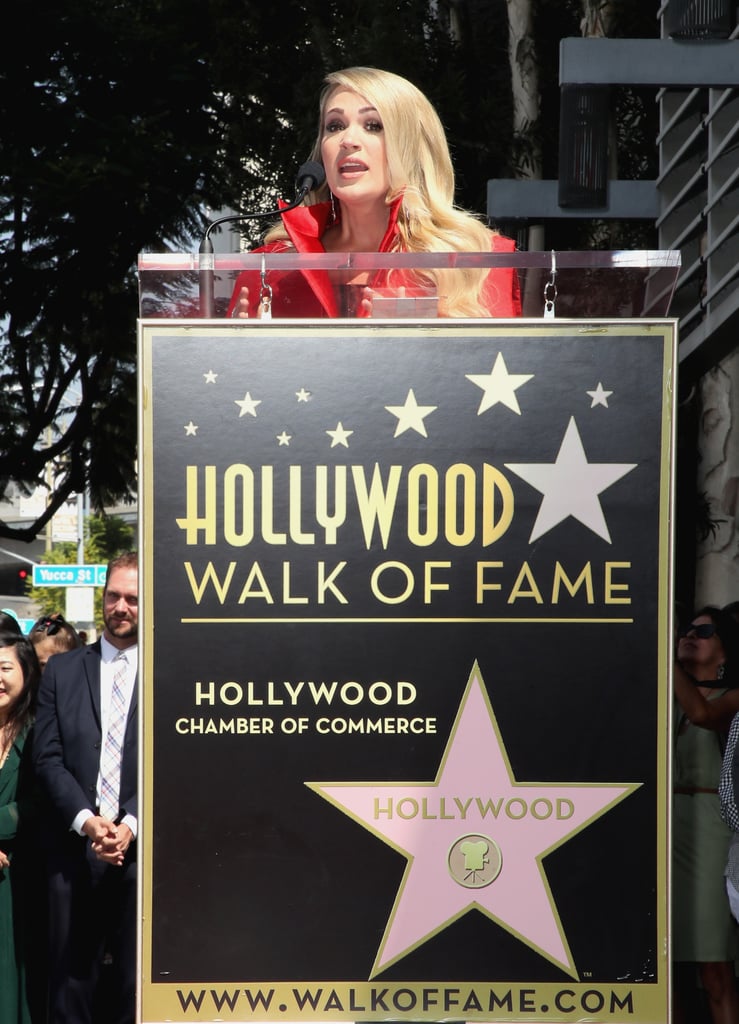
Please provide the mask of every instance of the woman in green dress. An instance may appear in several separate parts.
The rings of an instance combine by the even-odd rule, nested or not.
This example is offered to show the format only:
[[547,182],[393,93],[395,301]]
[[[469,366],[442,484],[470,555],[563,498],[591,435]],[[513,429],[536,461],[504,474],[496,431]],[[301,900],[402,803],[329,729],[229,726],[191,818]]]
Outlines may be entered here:
[[[30,929],[43,924],[36,919],[28,900],[36,886],[42,884],[38,878],[29,878],[29,866],[24,855],[26,830],[33,816],[28,739],[33,719],[39,676],[38,662],[33,646],[25,635],[0,631],[0,1023],[5,1024],[27,1024],[31,1019],[28,996],[29,985],[26,973],[26,950]],[[37,852],[29,845],[29,855],[36,860]],[[45,944],[42,938],[40,945],[42,953]]]
[[673,1020],[678,1023],[695,1019],[689,1005],[698,994],[695,971],[706,996],[713,1024],[739,1024],[739,998],[733,965],[739,954],[739,938],[726,895],[724,872],[732,832],[721,818],[718,788],[723,750],[732,718],[739,709],[739,649],[739,632],[735,622],[717,608],[708,606],[695,613],[690,623],[681,630],[674,674],[675,707],[672,844],[672,940],[673,978],[675,983]]

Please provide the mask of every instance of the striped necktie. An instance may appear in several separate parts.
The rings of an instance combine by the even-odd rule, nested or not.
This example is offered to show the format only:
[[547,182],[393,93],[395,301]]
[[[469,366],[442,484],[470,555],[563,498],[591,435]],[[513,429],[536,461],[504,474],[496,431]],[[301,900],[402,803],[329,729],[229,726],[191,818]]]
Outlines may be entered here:
[[101,758],[101,787],[100,814],[112,821],[116,821],[119,811],[119,797],[121,762],[127,711],[124,693],[124,684],[127,665],[127,658],[124,651],[119,651],[114,660],[114,671],[108,729]]

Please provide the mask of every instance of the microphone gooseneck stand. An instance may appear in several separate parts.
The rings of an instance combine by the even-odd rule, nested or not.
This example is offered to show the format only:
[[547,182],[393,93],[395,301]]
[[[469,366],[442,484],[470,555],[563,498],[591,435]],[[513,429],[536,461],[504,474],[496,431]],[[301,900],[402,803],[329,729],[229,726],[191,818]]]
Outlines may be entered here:
[[209,224],[200,243],[198,265],[199,299],[199,312],[201,318],[213,318],[215,303],[214,293],[214,276],[215,264],[213,244],[210,237],[211,231],[219,225],[227,222],[234,223],[250,219],[273,218],[300,205],[308,192],[321,186],[325,180],[325,172],[323,166],[315,161],[309,161],[300,166],[296,179],[297,195],[293,201],[281,209],[224,216],[216,219]]

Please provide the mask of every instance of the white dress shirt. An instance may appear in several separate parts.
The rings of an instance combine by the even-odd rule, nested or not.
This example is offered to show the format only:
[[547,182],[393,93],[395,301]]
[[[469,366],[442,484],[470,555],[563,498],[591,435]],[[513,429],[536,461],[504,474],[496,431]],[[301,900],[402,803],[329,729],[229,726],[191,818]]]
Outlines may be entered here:
[[[118,666],[114,667],[113,663],[120,650],[113,645],[102,635],[101,640],[100,690],[101,736],[101,757],[109,724],[112,699],[113,678]],[[126,668],[123,684],[124,700],[128,716],[138,667],[138,644],[125,648]],[[84,834],[82,828],[86,820],[94,815],[91,809],[79,811],[71,827],[80,834]],[[135,817],[127,814],[122,820],[131,830],[135,838],[137,834],[137,822]],[[96,804],[100,805],[101,777],[99,771],[96,783]]]

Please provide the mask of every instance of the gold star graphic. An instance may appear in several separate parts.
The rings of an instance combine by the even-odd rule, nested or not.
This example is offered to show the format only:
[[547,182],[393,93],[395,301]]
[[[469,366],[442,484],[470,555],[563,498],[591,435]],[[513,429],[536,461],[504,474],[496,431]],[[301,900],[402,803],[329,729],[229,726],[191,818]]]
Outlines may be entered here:
[[507,369],[503,355],[499,352],[490,374],[465,374],[466,378],[484,391],[478,410],[478,415],[500,402],[519,415],[521,411],[516,396],[515,391],[534,376],[533,374],[510,374]]
[[588,461],[575,419],[571,417],[554,463],[504,464],[508,468],[544,495],[529,540],[530,544],[571,516],[610,544],[611,539],[599,495],[635,468],[637,464],[597,463]]
[[352,430],[346,430],[340,420],[334,430],[328,430],[324,431],[332,438],[331,448],[341,445],[348,448],[348,438],[355,432]]
[[597,388],[593,391],[587,391],[588,396],[592,398],[591,405],[591,409],[598,405],[601,405],[608,408],[608,399],[614,392],[604,390],[601,382],[598,382]]
[[238,417],[240,418],[247,414],[256,417],[256,407],[261,404],[261,400],[256,400],[252,398],[249,392],[247,392],[243,400],[235,400],[235,404],[239,405],[241,410]]
[[409,429],[415,430],[424,437],[428,437],[424,421],[427,416],[438,408],[437,406],[422,406],[417,403],[412,387],[408,392],[404,405],[400,406],[385,406],[386,410],[399,419],[393,436],[397,437]]

